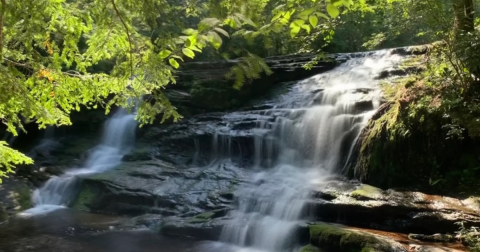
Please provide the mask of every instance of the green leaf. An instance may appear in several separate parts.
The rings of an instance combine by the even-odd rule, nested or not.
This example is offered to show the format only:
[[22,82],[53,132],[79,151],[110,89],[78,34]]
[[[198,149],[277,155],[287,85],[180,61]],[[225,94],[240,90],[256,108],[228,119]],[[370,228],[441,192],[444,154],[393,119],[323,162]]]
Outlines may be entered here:
[[228,18],[224,20],[224,24],[225,24],[231,27],[232,28],[236,29],[237,27],[237,25],[234,19],[232,18]]
[[312,27],[316,27],[318,23],[318,18],[315,16],[313,15],[309,17],[309,21]]
[[171,55],[172,52],[169,50],[163,50],[157,55],[162,59],[164,59]]
[[212,45],[215,49],[219,49],[221,46],[223,42],[220,36],[215,32],[210,32],[206,35],[208,36],[208,40]]
[[328,20],[330,19],[330,17],[326,15],[325,14],[320,12],[316,12],[315,14],[316,16],[321,17]]
[[299,26],[295,26],[291,28],[290,34],[292,38],[293,38],[299,33],[301,28]]
[[224,29],[217,27],[212,30],[217,31],[215,32],[219,33],[227,37],[230,37],[228,33],[228,31],[227,33]]
[[328,4],[327,7],[327,11],[329,15],[333,18],[334,18],[338,17],[340,13],[338,8],[334,5],[332,4]]
[[294,26],[303,26],[301,25],[305,24],[305,20],[298,19],[296,20],[292,23],[296,25]]
[[197,43],[197,34],[195,34],[193,35],[188,37],[185,43],[186,47],[188,47],[188,48],[196,45]]
[[344,5],[344,4],[343,0],[332,0],[331,4],[332,4],[337,7],[339,7],[343,5]]
[[219,24],[220,22],[220,20],[216,18],[206,18],[202,20],[201,20],[198,25],[198,29],[200,32],[211,28]]
[[198,32],[198,31],[191,28],[185,30],[184,29],[183,34],[187,35],[191,35],[199,33]]
[[193,59],[195,56],[195,54],[191,49],[187,48],[183,48],[182,50],[183,54],[187,56],[188,57]]
[[177,59],[183,61],[183,58],[177,55],[171,55],[172,58]]
[[312,7],[314,8],[310,8],[306,10],[305,10],[298,14],[299,17],[304,20],[307,20],[310,15],[315,12],[316,8]]
[[254,27],[256,27],[256,25],[251,19],[240,13],[235,13],[234,15],[236,16],[245,23],[250,25]]
[[308,32],[309,34],[311,30],[310,25],[306,24],[305,24],[300,27],[304,29]]
[[278,12],[271,20],[271,22],[273,22],[279,19],[284,13],[285,12]]
[[196,46],[192,46],[188,48],[194,51],[200,52],[201,54],[202,50],[201,50]]
[[277,33],[279,33],[283,30],[283,26],[281,24],[277,23],[272,27],[272,30]]
[[170,58],[169,61],[170,65],[172,66],[176,69],[180,68],[179,67],[179,63],[173,58]]

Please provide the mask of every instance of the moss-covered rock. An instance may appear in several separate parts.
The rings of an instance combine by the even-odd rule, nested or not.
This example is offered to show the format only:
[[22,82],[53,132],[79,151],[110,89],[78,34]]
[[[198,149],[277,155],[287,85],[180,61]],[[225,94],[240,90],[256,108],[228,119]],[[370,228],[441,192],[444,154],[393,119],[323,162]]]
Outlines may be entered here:
[[318,224],[310,225],[310,243],[314,246],[327,251],[358,252],[402,252],[407,251],[400,243],[378,236],[359,231],[348,230],[341,227],[323,223]]
[[89,206],[92,204],[95,199],[95,193],[93,189],[93,188],[87,185],[82,185],[79,193],[72,205],[72,208],[79,210],[89,210]]
[[207,212],[199,214],[193,217],[188,221],[191,223],[198,223],[205,222],[211,219],[215,216],[215,212],[211,211],[212,212]]
[[308,245],[307,245],[301,248],[299,252],[322,252],[319,248],[314,246],[310,244]]
[[222,217],[222,216],[226,215],[226,214],[228,210],[226,209],[218,209],[220,210],[211,211],[202,213],[197,215],[193,217],[188,220],[189,223],[201,223],[209,221],[213,219],[214,218]]
[[[354,164],[354,169],[350,169],[350,175],[355,176],[364,182],[384,188],[401,187],[415,187],[424,190],[433,190],[445,193],[459,192],[480,193],[476,181],[480,174],[480,127],[478,103],[458,96],[457,91],[449,84],[447,80],[430,78],[423,75],[414,75],[404,78],[400,78],[384,83],[383,87],[385,96],[388,102],[381,106],[365,128],[359,138],[357,146],[358,158]],[[409,67],[413,67],[426,64],[421,57],[408,62]]]
[[383,196],[383,190],[380,189],[369,185],[363,184],[350,194],[352,195],[351,196],[358,199],[364,199],[362,198],[371,199],[381,199]]

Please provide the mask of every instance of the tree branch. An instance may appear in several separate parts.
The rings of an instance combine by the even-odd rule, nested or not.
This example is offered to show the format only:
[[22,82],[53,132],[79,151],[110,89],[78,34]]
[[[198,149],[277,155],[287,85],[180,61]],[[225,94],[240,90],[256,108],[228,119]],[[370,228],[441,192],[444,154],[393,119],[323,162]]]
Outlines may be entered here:
[[[127,36],[129,44],[130,50],[130,67],[132,78],[133,74],[133,47],[131,38],[130,33],[128,27],[125,22],[115,3],[115,0],[111,0],[114,10],[117,16],[118,16],[126,31]],[[6,1],[4,0],[3,0],[1,1]]]

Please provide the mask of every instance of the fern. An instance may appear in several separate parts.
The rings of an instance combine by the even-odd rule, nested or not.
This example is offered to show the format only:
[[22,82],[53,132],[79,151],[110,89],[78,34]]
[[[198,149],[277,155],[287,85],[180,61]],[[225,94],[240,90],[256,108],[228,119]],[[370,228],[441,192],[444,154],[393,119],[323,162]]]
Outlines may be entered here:
[[273,73],[263,59],[248,52],[248,56],[241,59],[239,63],[235,66],[231,68],[231,70],[225,75],[226,79],[235,80],[233,87],[238,90],[242,88],[244,84],[253,80],[254,79],[259,79],[264,72],[266,75],[270,75]]

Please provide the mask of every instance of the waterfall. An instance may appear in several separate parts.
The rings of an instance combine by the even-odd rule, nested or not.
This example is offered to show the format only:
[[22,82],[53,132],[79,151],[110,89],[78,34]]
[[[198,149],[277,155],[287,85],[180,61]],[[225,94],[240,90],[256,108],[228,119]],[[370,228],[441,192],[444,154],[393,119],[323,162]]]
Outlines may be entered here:
[[[219,242],[206,244],[205,251],[270,252],[295,251],[296,242],[294,235],[295,229],[309,217],[304,214],[304,206],[309,197],[309,190],[333,172],[342,168],[351,152],[352,147],[362,129],[381,104],[382,97],[377,78],[382,71],[387,69],[400,61],[401,57],[386,50],[366,53],[360,57],[351,57],[344,63],[332,71],[309,78],[292,86],[288,92],[277,100],[273,108],[255,112],[259,114],[256,126],[253,130],[254,138],[254,160],[252,168],[255,172],[248,186],[239,188],[235,193],[236,209],[230,212],[228,223],[224,226]],[[233,133],[227,126],[217,130],[214,142],[215,155],[223,157],[233,155],[230,138]]]
[[24,212],[24,214],[33,214],[42,213],[67,206],[72,199],[76,191],[76,185],[78,181],[77,176],[96,173],[104,172],[119,165],[124,155],[128,153],[133,145],[135,137],[136,122],[134,119],[135,115],[127,113],[125,109],[119,109],[113,116],[106,121],[103,130],[103,137],[101,143],[91,150],[85,163],[82,168],[77,168],[67,171],[64,175],[51,178],[40,188],[35,190],[32,197],[35,207]]

